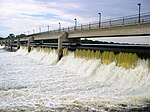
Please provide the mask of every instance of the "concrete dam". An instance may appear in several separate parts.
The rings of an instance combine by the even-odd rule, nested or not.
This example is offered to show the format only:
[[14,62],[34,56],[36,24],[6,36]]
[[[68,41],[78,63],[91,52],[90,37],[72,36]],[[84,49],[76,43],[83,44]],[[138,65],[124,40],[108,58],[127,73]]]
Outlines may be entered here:
[[[0,47],[0,64],[1,62],[0,71],[0,93],[0,110],[15,111],[59,111],[57,112],[68,111],[72,112],[77,111],[89,112],[87,111],[95,112],[126,111],[144,111],[148,112],[150,109],[150,45],[132,45],[110,44],[85,44],[81,43],[81,38],[89,38],[113,37],[136,36],[141,36],[150,35],[150,19],[149,13],[144,13],[141,17],[141,21],[139,23],[137,14],[134,18],[124,18],[116,20],[106,21],[99,23],[90,24],[72,27],[28,35],[22,38],[12,39],[5,39],[0,41],[2,47]],[[44,40],[57,40],[57,43],[48,43]],[[16,52],[6,52],[3,48],[11,50],[16,49]]]

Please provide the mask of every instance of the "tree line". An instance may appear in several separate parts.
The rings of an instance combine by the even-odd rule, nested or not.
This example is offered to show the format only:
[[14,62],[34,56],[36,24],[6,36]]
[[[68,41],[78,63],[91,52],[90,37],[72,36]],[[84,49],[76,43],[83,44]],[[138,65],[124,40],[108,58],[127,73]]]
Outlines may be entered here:
[[16,35],[16,36],[12,33],[10,33],[6,38],[0,37],[0,40],[5,39],[14,39],[21,38],[27,36],[24,34]]

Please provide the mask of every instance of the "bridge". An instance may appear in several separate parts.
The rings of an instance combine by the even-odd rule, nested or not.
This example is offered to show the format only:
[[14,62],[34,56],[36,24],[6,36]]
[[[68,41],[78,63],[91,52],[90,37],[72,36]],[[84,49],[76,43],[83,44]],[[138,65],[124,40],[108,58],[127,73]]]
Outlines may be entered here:
[[[138,14],[119,18],[115,19],[111,19],[104,21],[100,21],[87,24],[81,24],[80,26],[76,26],[49,31],[32,34],[30,34],[26,36],[21,38],[9,39],[4,39],[0,41],[1,46],[2,44],[6,45],[4,46],[12,50],[13,46],[17,46],[17,49],[19,49],[21,45],[27,45],[28,47],[28,51],[30,51],[32,44],[33,43],[39,41],[37,42],[43,43],[43,39],[44,40],[58,39],[58,54],[60,55],[62,54],[63,42],[74,43],[78,45],[82,44],[80,42],[81,37],[82,38],[90,38],[113,37],[132,36],[143,36],[150,35],[150,12],[148,13],[142,13],[139,18],[139,16]],[[149,48],[146,48],[146,52],[150,52]]]

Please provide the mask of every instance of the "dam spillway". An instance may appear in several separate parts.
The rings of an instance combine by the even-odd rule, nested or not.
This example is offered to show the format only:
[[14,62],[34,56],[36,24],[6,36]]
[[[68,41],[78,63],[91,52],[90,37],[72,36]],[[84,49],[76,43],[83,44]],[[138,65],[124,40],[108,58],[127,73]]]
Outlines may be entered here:
[[[85,112],[90,111],[99,111],[103,112],[110,111],[143,111],[141,110],[147,111],[150,109],[149,104],[150,97],[149,95],[150,91],[149,87],[150,83],[149,82],[150,78],[149,61],[146,59],[138,59],[135,67],[127,69],[126,67],[117,66],[115,62],[107,63],[102,63],[100,59],[85,59],[80,53],[67,51],[67,49],[64,49],[64,55],[61,60],[57,62],[57,49],[43,48],[38,47],[36,48],[32,48],[29,54],[26,47],[22,47],[16,52],[7,52],[0,48],[0,61],[1,65],[0,80],[2,82],[0,86],[0,110],[15,111],[60,111],[81,111]],[[104,56],[108,57],[106,52]],[[106,61],[105,58],[102,60]]]
[[[139,57],[144,58],[150,57],[150,45],[140,45],[132,44],[134,45],[130,44],[80,44],[78,45],[73,43],[73,44],[68,43],[64,43],[63,46],[63,48],[68,48],[68,50],[75,51],[77,49],[93,50],[95,51],[96,50],[100,50],[101,52],[106,51],[111,51],[115,53],[116,54],[121,52],[128,53],[136,53]],[[42,43],[38,43],[34,42],[36,43],[32,43],[32,46],[37,47],[48,48],[52,47],[50,48],[56,48],[57,50],[58,44],[56,43],[46,43],[40,44]]]
[[[12,50],[14,46],[17,47],[17,52],[6,52],[4,49],[0,48],[0,99],[0,111],[35,111],[74,112],[93,112],[132,111],[142,111],[149,112],[150,108],[150,71],[149,46],[131,45],[84,45],[80,43],[80,38],[100,37],[113,36],[125,36],[150,35],[149,28],[150,30],[149,13],[143,16],[143,21],[140,23],[129,21],[124,24],[115,24],[119,21],[109,21],[105,28],[104,21],[102,24],[102,28],[96,26],[99,24],[94,25],[90,24],[77,27],[68,28],[28,35],[22,38],[8,39],[1,40],[0,43],[5,46],[5,48]],[[57,45],[36,44],[36,41],[41,41],[41,43],[45,40],[49,40],[51,39],[57,39],[58,41]],[[67,42],[72,45],[65,45],[64,42]],[[124,18],[120,20],[124,23]],[[132,20],[138,19],[137,17]],[[125,20],[130,20],[131,18],[127,19]],[[75,43],[75,46],[71,43]]]

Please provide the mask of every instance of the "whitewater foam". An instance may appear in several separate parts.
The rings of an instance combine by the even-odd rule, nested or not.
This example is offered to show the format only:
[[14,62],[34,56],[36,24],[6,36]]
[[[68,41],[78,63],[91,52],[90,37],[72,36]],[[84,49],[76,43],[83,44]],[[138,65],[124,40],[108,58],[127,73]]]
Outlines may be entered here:
[[37,49],[39,50],[32,48],[32,49],[30,53],[29,54],[26,47],[22,47],[17,51],[17,55],[18,54],[22,55],[27,56],[27,57],[39,62],[43,63],[52,64],[56,64],[57,60],[57,55],[56,50],[52,49],[54,50],[51,50],[51,52],[45,52],[44,49]]
[[[149,83],[150,77],[150,70],[148,66],[149,63],[148,60],[140,59],[138,60],[137,65],[135,68],[126,69],[126,68],[115,66],[118,65],[114,62],[113,62],[109,64],[102,64],[101,60],[100,59],[88,60],[80,58],[75,58],[73,52],[69,52],[68,55],[64,56],[58,63],[57,60],[57,53],[55,49],[51,50],[51,52],[44,52],[44,49],[41,49],[37,51],[38,50],[34,49],[29,53],[27,53],[25,48],[18,50],[17,54],[18,53],[20,53],[25,52],[25,53],[22,53],[28,55],[26,56],[42,63],[52,64],[56,64],[56,66],[62,69],[67,70],[72,72],[77,73],[81,75],[81,77],[90,77],[91,81],[93,80],[96,81],[103,83],[107,83],[117,85],[116,87],[121,89],[122,88],[130,89],[131,88],[135,90],[136,89],[142,89],[142,91],[147,91],[146,89],[150,86],[150,81]],[[149,94],[150,92],[150,90],[148,90]]]
[[4,48],[5,47],[0,45],[0,48]]
[[[75,58],[73,52],[69,52],[68,55],[64,56],[58,63],[57,60],[57,53],[54,49],[48,53],[42,49],[38,51],[34,49],[29,53],[25,53],[24,56],[36,61],[35,65],[30,65],[31,63],[29,65],[23,64],[32,70],[28,69],[29,73],[28,74],[24,74],[24,78],[21,80],[27,80],[25,84],[27,88],[22,89],[22,91],[18,90],[13,91],[12,89],[6,92],[2,94],[0,93],[1,98],[5,97],[5,100],[7,95],[3,97],[3,94],[15,94],[16,98],[7,99],[7,103],[9,107],[13,101],[19,103],[13,106],[17,111],[17,108],[22,109],[18,104],[22,106],[25,110],[29,109],[34,110],[34,109],[53,110],[64,111],[62,110],[69,111],[73,110],[84,111],[91,110],[100,111],[98,110],[105,111],[109,111],[113,110],[120,111],[127,111],[133,108],[143,108],[142,106],[149,104],[150,100],[150,71],[148,65],[149,64],[148,60],[142,59],[137,60],[137,67],[128,69],[126,68],[117,66],[115,62],[108,64],[102,64],[101,59],[96,59],[88,60],[80,58]],[[18,54],[24,52],[22,48],[17,51]],[[20,94],[22,95],[17,97],[16,94]],[[42,65],[38,63],[47,63]],[[47,64],[56,64],[52,66]],[[6,105],[4,102],[1,104]],[[37,103],[40,106],[36,106]],[[8,106],[3,106],[6,108]],[[38,62],[37,66],[36,62]]]

